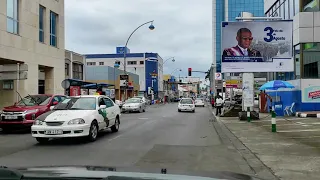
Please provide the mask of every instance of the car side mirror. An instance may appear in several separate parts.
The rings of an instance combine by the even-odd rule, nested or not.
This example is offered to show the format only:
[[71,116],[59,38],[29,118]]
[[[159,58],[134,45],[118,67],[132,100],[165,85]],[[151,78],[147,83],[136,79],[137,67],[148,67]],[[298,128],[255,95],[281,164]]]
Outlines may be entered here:
[[60,102],[55,101],[52,103],[54,106],[58,104]]
[[101,105],[100,104],[99,109],[106,109],[108,107],[105,105]]
[[50,106],[50,107],[51,112],[54,108],[54,106]]

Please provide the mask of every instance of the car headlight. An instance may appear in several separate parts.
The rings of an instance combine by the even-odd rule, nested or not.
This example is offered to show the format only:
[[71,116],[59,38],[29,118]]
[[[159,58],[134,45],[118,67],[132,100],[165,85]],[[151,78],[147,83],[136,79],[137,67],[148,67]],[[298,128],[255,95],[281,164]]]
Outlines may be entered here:
[[33,109],[31,110],[27,110],[23,113],[28,114],[36,113],[40,110],[38,109]]
[[68,122],[68,125],[80,124],[84,124],[85,122],[83,119],[79,118],[75,119],[73,119]]
[[37,120],[39,119],[35,120],[33,124],[36,125],[43,125],[43,121],[41,120]]

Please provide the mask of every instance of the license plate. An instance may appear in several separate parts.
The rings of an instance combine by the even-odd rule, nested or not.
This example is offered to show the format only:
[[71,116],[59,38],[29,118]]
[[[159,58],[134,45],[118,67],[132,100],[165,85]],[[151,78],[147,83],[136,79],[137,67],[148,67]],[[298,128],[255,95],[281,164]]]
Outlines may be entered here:
[[18,116],[5,116],[5,119],[18,119]]
[[56,135],[63,134],[63,131],[61,130],[47,130],[46,129],[45,134],[50,135]]

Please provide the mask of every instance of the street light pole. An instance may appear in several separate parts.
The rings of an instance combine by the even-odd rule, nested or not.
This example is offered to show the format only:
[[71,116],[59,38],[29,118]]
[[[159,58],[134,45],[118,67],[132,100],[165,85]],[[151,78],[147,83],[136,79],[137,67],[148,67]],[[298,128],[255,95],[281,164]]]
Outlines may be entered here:
[[[124,74],[127,75],[126,68],[127,63],[126,62],[126,52],[128,43],[133,34],[141,27],[147,24],[151,23],[151,25],[149,27],[150,30],[152,30],[156,27],[153,26],[153,21],[154,20],[150,21],[144,23],[139,26],[131,33],[126,42],[124,52],[123,51],[124,55]],[[127,92],[126,93],[127,89],[127,88],[125,85],[124,94],[126,100]]]

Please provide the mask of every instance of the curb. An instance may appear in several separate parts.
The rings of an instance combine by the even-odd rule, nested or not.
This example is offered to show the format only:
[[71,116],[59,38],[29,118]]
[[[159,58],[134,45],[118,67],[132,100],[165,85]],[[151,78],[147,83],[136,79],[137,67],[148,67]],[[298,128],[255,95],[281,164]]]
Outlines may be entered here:
[[314,118],[320,118],[320,113],[315,114],[301,113],[296,113],[296,117],[305,118],[311,117]]

